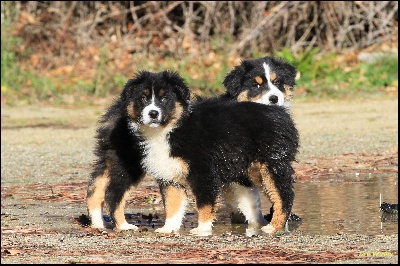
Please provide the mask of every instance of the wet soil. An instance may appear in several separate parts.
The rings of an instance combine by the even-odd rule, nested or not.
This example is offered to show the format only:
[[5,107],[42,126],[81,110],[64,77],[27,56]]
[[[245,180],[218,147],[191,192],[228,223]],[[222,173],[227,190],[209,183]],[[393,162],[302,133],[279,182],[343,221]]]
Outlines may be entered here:
[[[241,232],[243,225],[235,225],[220,217],[216,223],[214,235],[206,237],[192,236],[187,233],[197,218],[191,201],[184,226],[179,235],[156,235],[153,229],[163,223],[161,198],[154,180],[147,177],[130,195],[126,207],[128,221],[139,225],[140,230],[135,232],[116,232],[111,229],[95,230],[84,226],[86,186],[93,161],[93,147],[96,122],[105,107],[67,108],[44,106],[10,107],[1,106],[1,263],[203,263],[398,263],[398,232],[391,234],[351,234],[340,232],[316,235],[306,231],[296,230],[290,233],[277,235],[262,235],[250,237]],[[292,112],[301,136],[301,149],[295,166],[297,182],[307,182],[347,173],[370,173],[374,174],[389,173],[397,179],[398,169],[398,99],[384,99],[371,100],[308,102],[293,102]]]

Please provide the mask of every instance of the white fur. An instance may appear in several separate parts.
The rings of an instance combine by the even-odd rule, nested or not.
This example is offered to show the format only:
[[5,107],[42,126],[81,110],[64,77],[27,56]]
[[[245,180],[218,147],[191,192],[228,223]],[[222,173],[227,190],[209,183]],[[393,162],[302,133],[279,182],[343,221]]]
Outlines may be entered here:
[[132,121],[131,120],[128,124],[128,128],[129,128],[132,134],[136,134],[139,128],[139,126],[136,122]]
[[184,217],[187,203],[187,201],[188,200],[184,199],[177,213],[172,217],[166,219],[165,224],[164,226],[155,230],[155,232],[162,233],[170,233],[174,232],[177,233],[181,227],[182,221]]
[[291,105],[290,101],[284,101],[283,106],[287,108],[288,109],[290,109]]
[[[158,127],[162,117],[162,112],[160,108],[155,104],[155,100],[154,89],[152,92],[152,98],[151,103],[142,110],[142,123],[151,127]],[[156,119],[155,117],[155,120],[149,116],[150,111],[154,111],[153,110],[158,112],[158,115]]]
[[268,86],[270,89],[267,93],[262,96],[260,100],[256,101],[259,103],[266,104],[266,105],[270,104],[269,100],[270,96],[275,95],[278,97],[278,101],[276,104],[280,106],[284,105],[284,100],[285,96],[284,95],[276,86],[272,84],[270,77],[271,73],[270,72],[270,67],[264,61],[263,66],[265,70],[265,75],[267,79],[268,83]]
[[237,206],[239,210],[243,213],[246,218],[249,227],[259,228],[263,225],[267,224],[267,222],[264,218],[261,211],[261,205],[260,201],[259,192],[256,187],[248,187],[242,186],[236,183],[232,183],[231,186],[237,201]]
[[104,225],[103,219],[102,210],[101,208],[99,209],[95,209],[91,211],[90,215],[91,223],[91,227],[94,228],[102,228],[106,227]]
[[204,222],[206,223],[199,222],[198,227],[194,228],[190,230],[190,233],[195,235],[204,236],[211,235],[212,233],[212,221],[208,221],[210,222]]
[[143,158],[142,163],[148,174],[152,175],[155,179],[161,179],[167,181],[175,180],[184,177],[181,161],[171,156],[170,155],[170,146],[167,138],[169,133],[171,129],[165,128],[150,128],[142,125],[140,129],[145,139],[142,143],[144,147],[146,156]]
[[138,230],[138,227],[134,225],[130,224],[129,223],[125,221],[125,222],[121,224],[119,229],[122,230]]
[[269,224],[261,228],[262,231],[268,234],[274,233],[276,230],[271,224]]

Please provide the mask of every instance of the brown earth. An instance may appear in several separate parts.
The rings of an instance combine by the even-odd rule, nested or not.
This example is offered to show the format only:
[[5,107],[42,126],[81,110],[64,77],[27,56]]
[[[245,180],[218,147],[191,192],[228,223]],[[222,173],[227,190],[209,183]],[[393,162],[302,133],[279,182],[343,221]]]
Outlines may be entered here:
[[[1,263],[184,263],[398,263],[398,235],[314,235],[296,231],[290,234],[248,237],[243,234],[222,233],[207,237],[188,236],[183,228],[181,235],[156,236],[151,226],[143,225],[138,232],[116,232],[109,229],[101,231],[82,226],[82,214],[86,214],[85,203],[86,184],[94,157],[92,153],[96,121],[104,110],[103,106],[76,108],[41,106],[12,107],[1,106]],[[301,136],[301,149],[295,167],[298,179],[305,180],[348,171],[358,171],[398,173],[398,99],[383,98],[370,100],[307,102],[293,102],[292,112]],[[133,192],[127,203],[126,211],[153,208],[162,214],[162,206],[157,187],[152,179],[146,178]],[[230,228],[230,224],[216,224],[218,228]],[[139,217],[143,223],[149,218]]]

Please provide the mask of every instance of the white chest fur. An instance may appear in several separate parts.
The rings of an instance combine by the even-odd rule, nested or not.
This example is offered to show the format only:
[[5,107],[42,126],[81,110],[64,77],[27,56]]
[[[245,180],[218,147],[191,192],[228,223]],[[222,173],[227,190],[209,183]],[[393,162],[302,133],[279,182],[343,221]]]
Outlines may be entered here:
[[145,139],[142,143],[144,147],[145,152],[145,156],[142,162],[143,167],[146,169],[147,173],[157,179],[161,179],[167,181],[177,181],[184,177],[186,173],[186,169],[183,161],[170,155],[170,146],[167,139],[168,134],[170,130],[166,129],[154,128],[147,127],[141,131]]

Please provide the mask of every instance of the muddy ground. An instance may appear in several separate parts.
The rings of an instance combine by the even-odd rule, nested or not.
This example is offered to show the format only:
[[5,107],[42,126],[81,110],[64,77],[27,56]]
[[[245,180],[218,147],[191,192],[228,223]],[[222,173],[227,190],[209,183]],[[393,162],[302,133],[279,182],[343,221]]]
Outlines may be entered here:
[[[228,229],[223,233],[207,237],[189,236],[185,227],[180,235],[155,235],[152,226],[145,224],[147,217],[136,217],[136,211],[150,207],[162,214],[162,209],[159,193],[154,181],[148,178],[133,191],[127,203],[126,212],[131,212],[133,221],[137,218],[143,223],[138,232],[116,232],[110,229],[96,230],[85,227],[82,215],[86,214],[85,201],[85,190],[93,160],[93,146],[96,121],[104,110],[105,105],[95,107],[81,108],[38,106],[16,107],[1,106],[1,263],[180,263],[398,263],[398,233],[391,235],[354,235],[348,234],[322,235],[311,235],[306,232],[297,231],[288,234],[247,237],[243,234],[231,234]],[[301,136],[301,148],[295,168],[299,179],[317,178],[326,174],[333,174],[350,170],[398,173],[398,100],[386,98],[370,100],[307,102],[293,102],[292,112]],[[217,223],[216,227],[229,228],[230,224]]]

